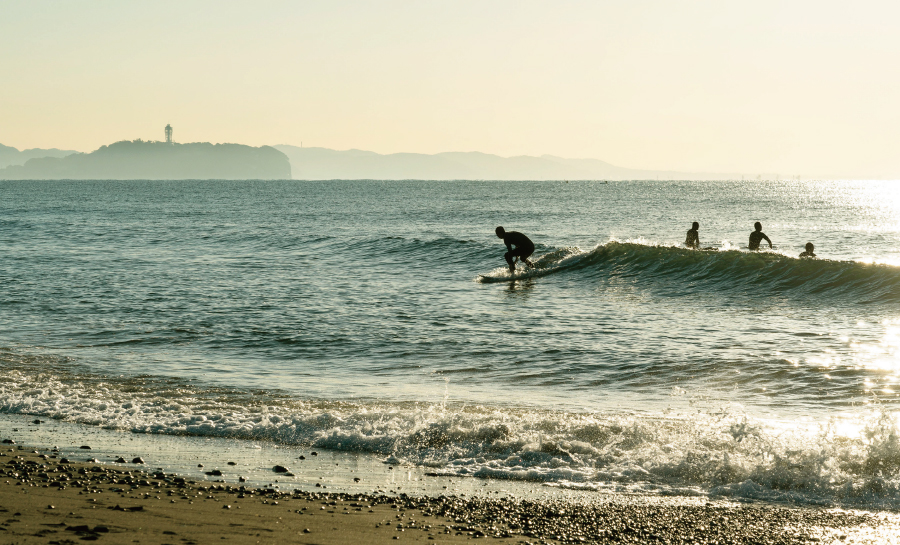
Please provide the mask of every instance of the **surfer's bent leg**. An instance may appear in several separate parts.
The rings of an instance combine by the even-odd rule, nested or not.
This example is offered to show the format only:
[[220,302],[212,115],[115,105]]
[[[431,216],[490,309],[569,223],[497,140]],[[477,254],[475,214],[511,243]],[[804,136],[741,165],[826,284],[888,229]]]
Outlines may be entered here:
[[522,261],[530,268],[534,268],[533,264],[528,258],[533,254],[534,250],[533,244],[530,248],[523,248],[521,252],[518,254]]
[[515,263],[513,259],[514,252],[508,252],[504,254],[504,257],[509,265],[510,271],[514,272],[515,270]]

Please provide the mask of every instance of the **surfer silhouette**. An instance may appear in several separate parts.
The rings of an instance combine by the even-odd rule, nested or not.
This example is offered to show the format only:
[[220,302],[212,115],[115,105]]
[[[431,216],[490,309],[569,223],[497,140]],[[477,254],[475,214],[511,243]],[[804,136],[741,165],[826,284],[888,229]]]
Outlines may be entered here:
[[699,249],[700,244],[698,231],[699,227],[699,222],[693,222],[691,230],[687,230],[686,239],[684,243],[687,247],[695,249]]
[[814,252],[814,246],[811,242],[807,242],[805,246],[805,251],[798,256],[802,258],[805,257],[814,258],[817,256]]
[[510,271],[515,273],[515,262],[513,258],[521,259],[530,269],[535,266],[527,259],[534,252],[535,247],[532,241],[522,233],[514,231],[506,231],[502,226],[498,226],[495,230],[496,235],[502,239],[508,250],[504,257],[509,265]]
[[772,246],[772,242],[762,231],[762,226],[760,222],[754,223],[755,231],[750,234],[749,238],[748,249],[754,251],[759,250],[760,243],[763,239],[767,241],[771,250]]

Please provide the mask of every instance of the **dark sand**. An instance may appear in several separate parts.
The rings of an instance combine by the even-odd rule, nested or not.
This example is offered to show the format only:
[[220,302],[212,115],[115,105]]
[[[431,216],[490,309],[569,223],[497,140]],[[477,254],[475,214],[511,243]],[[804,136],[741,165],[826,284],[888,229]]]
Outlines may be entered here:
[[0,543],[72,544],[86,542],[162,544],[223,543],[272,543],[339,544],[413,542],[457,543],[480,539],[492,543],[743,543],[766,544],[809,543],[893,543],[900,533],[895,516],[761,505],[714,504],[698,505],[656,504],[637,499],[627,502],[598,499],[595,504],[561,501],[538,501],[509,498],[419,497],[353,493],[281,492],[271,489],[246,487],[236,482],[196,482],[150,470],[96,463],[72,462],[51,451],[42,453],[18,446],[3,445],[0,459]]

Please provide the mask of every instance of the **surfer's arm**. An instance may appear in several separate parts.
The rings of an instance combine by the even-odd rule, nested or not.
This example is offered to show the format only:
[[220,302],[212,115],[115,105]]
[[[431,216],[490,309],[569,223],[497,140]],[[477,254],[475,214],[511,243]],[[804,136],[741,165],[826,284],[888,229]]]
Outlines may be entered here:
[[765,235],[763,233],[762,238],[763,238],[767,241],[771,249],[773,246],[771,240]]

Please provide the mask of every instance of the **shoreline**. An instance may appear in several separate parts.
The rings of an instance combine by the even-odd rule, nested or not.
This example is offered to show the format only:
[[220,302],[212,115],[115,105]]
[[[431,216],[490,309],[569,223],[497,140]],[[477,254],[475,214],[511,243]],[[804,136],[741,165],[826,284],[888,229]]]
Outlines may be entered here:
[[227,478],[205,481],[152,469],[141,463],[109,464],[71,460],[57,450],[39,450],[15,444],[1,444],[0,455],[0,536],[11,543],[73,544],[83,540],[111,543],[282,543],[339,544],[406,542],[460,543],[482,538],[497,544],[592,543],[890,543],[900,531],[900,516],[889,514],[722,502],[668,499],[662,503],[646,497],[616,497],[596,494],[573,498],[526,498],[428,494],[417,496],[401,493],[317,491],[250,486]]

